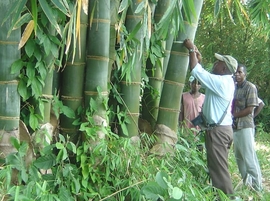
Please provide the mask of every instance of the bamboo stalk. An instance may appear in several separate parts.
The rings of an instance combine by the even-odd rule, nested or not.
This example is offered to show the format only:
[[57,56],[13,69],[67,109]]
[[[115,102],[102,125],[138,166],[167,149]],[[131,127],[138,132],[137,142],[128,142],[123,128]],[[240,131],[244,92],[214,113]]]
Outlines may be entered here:
[[[99,1],[89,1],[89,9],[90,23],[88,28],[87,47],[87,55],[86,72],[84,94],[84,104],[87,109],[92,109],[90,103],[91,99],[95,102],[97,107],[94,109],[93,116],[96,126],[103,126],[107,127],[108,123],[106,111],[108,96],[108,91],[109,57],[110,35],[110,1],[106,0],[101,0]],[[103,134],[100,135],[104,136]]]
[[157,123],[155,132],[158,138],[157,144],[153,147],[152,152],[156,152],[163,153],[167,151],[172,151],[169,149],[164,151],[163,145],[162,144],[166,143],[173,146],[176,144],[177,140],[178,120],[180,108],[181,95],[183,90],[188,67],[188,53],[186,49],[183,45],[184,39],[189,38],[194,41],[194,39],[203,2],[199,0],[194,0],[194,4],[196,15],[191,17],[191,24],[186,21],[184,23],[185,28],[184,31],[179,31],[176,41],[174,41],[172,48],[167,70],[166,72],[159,108]]
[[[82,106],[83,100],[83,94],[84,82],[86,59],[86,46],[88,19],[88,13],[86,13],[82,5],[80,12],[76,14],[78,14],[80,18],[80,23],[76,25],[77,29],[80,29],[80,35],[76,36],[74,31],[73,36],[73,42],[71,46],[71,50],[68,56],[67,63],[65,68],[61,74],[61,99],[64,105],[68,107],[73,110],[75,114],[75,118],[68,117],[62,113],[60,116],[60,130],[63,135],[69,136],[71,141],[75,143],[78,139],[79,133],[78,126],[73,125],[74,120],[79,118],[79,114],[76,112],[78,108]],[[76,42],[75,44],[74,39]]]
[[[142,28],[139,28],[134,36],[139,42],[135,44],[131,47],[132,51],[129,55],[127,55],[129,62],[134,61],[130,66],[126,66],[126,68],[129,68],[130,72],[128,75],[126,73],[120,85],[122,97],[124,104],[121,109],[126,112],[127,116],[126,133],[121,127],[120,131],[120,135],[124,136],[133,137],[136,141],[136,138],[139,134],[139,129],[138,125],[139,113],[140,93],[141,77],[142,57],[140,54],[140,47],[143,43],[143,39]],[[134,13],[140,2],[139,0],[133,0],[129,8],[128,8],[125,25],[128,32],[132,33],[137,26],[143,21],[143,17],[142,12]]]
[[[1,95],[0,100],[0,152],[5,155],[14,151],[10,144],[9,140],[10,136],[15,136],[13,137],[19,138],[19,130],[20,108],[20,97],[18,91],[17,92],[18,82],[17,78],[20,73],[11,74],[11,64],[20,58],[20,50],[18,50],[18,46],[21,36],[21,30],[17,29],[11,32],[8,37],[8,33],[11,28],[12,24],[12,18],[7,18],[0,28],[0,92]],[[10,6],[16,1],[12,0],[10,1],[0,1],[0,19],[4,19],[6,16]]]
[[[148,76],[149,80],[148,86],[144,90],[144,94],[142,100],[142,119],[143,119],[150,123],[152,131],[156,124],[157,119],[158,115],[158,109],[160,101],[160,98],[163,82],[167,67],[169,55],[169,52],[171,48],[173,40],[173,34],[170,32],[168,32],[169,37],[165,41],[165,37],[163,40],[162,46],[165,50],[165,58],[159,58],[161,67],[157,61],[154,67],[148,60],[146,68],[147,70],[146,72]],[[154,18],[156,25],[160,22],[161,19],[165,17],[164,15],[171,5],[172,1],[170,0],[159,0],[155,9]],[[156,37],[158,38],[159,33],[155,32]],[[167,21],[170,23],[168,18]]]

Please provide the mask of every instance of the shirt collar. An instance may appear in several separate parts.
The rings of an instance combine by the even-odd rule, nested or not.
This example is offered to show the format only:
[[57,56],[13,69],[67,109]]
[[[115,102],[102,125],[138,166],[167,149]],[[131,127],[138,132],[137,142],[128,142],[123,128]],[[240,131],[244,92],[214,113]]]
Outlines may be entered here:
[[248,80],[244,80],[240,85],[238,84],[237,83],[237,88],[242,88],[246,85],[247,81]]

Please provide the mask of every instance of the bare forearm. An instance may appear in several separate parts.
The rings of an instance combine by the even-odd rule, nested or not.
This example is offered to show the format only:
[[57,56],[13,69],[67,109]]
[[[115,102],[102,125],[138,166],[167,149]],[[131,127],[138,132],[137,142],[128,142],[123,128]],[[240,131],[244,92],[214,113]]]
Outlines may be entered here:
[[255,107],[251,106],[249,107],[248,107],[238,112],[235,112],[233,115],[234,118],[239,118],[244,117],[252,113],[253,112],[253,108]]
[[192,71],[194,67],[198,64],[198,59],[196,55],[195,50],[194,52],[190,52],[189,54],[189,58],[190,62],[189,60],[190,71]]

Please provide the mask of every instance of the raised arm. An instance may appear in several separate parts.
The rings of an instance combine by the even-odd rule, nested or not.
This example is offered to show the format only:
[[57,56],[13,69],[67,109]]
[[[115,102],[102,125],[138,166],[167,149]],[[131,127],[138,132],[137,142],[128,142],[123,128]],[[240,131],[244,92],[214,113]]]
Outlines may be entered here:
[[[189,56],[190,60],[189,62],[190,70],[192,71],[195,66],[199,63],[199,60],[200,58],[201,61],[201,55],[197,48],[196,47],[190,39],[185,39],[184,41],[184,45],[189,51]],[[198,55],[199,57],[199,59],[198,60]]]

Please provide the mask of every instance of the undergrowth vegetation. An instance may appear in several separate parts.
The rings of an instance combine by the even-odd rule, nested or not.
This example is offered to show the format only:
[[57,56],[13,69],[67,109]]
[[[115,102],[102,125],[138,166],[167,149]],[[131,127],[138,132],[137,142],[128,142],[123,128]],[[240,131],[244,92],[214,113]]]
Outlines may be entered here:
[[[0,196],[1,200],[18,200],[22,201],[37,200],[57,200],[61,201],[82,200],[106,200],[117,201],[132,200],[136,201],[145,200],[214,200],[217,193],[221,200],[227,200],[226,196],[220,191],[212,188],[207,171],[205,154],[205,150],[198,146],[203,143],[203,137],[192,142],[179,136],[179,140],[174,148],[175,150],[174,154],[163,156],[150,155],[149,150],[155,140],[154,135],[150,136],[146,134],[141,134],[141,144],[133,144],[129,138],[122,138],[110,132],[106,139],[94,142],[90,138],[86,138],[82,144],[76,145],[59,135],[58,141],[50,145],[46,146],[41,150],[37,159],[27,166],[25,158],[29,146],[25,143],[20,143],[14,138],[12,143],[18,152],[10,155],[3,161],[0,172]],[[236,194],[246,200],[269,200],[270,196],[268,181],[270,177],[269,162],[269,149],[268,145],[270,140],[269,134],[262,132],[258,127],[257,131],[256,140],[258,147],[258,154],[264,178],[264,191],[259,194],[241,185],[241,181],[233,154],[232,148],[230,154],[230,170],[232,174],[233,183],[236,188]]]

